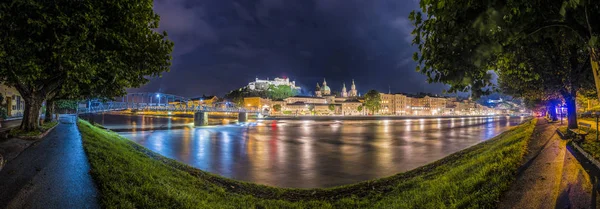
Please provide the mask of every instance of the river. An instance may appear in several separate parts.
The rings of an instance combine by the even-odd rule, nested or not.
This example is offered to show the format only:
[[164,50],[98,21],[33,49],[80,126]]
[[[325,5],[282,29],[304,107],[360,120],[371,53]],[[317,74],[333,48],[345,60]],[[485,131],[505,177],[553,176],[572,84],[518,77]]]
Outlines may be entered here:
[[[103,124],[108,128],[120,130],[119,134],[134,141],[155,152],[206,171],[239,180],[274,186],[302,188],[329,187],[359,182],[392,175],[419,167],[491,138],[508,129],[523,122],[523,117],[438,118],[416,119],[362,120],[262,120],[241,124],[234,124],[235,120],[210,120],[214,126],[192,128],[192,118],[154,117],[104,114],[96,116],[94,120]],[[161,128],[164,130],[144,130],[150,128]]]

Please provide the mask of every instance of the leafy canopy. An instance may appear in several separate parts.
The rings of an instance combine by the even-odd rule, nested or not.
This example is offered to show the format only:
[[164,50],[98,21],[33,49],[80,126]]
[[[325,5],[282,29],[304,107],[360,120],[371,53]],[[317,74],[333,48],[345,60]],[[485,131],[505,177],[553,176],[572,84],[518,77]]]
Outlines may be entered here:
[[10,0],[0,3],[0,36],[3,41],[0,44],[0,75],[8,84],[16,87],[26,100],[33,96],[44,98],[48,95],[64,94],[68,97],[81,94],[96,97],[112,97],[125,94],[125,88],[138,87],[148,81],[147,76],[158,76],[169,69],[173,43],[166,39],[166,33],[157,33],[159,17],[153,10],[153,0],[143,0],[73,1],[68,0],[46,1],[24,0]]
[[418,45],[418,50],[413,57],[419,64],[417,70],[428,76],[430,82],[441,82],[451,85],[449,92],[464,91],[471,91],[475,97],[490,92],[492,86],[490,71],[506,70],[511,71],[518,69],[500,69],[504,64],[507,54],[515,54],[531,41],[545,35],[547,39],[555,41],[565,40],[571,43],[577,42],[582,52],[590,54],[593,60],[597,60],[597,55],[592,52],[599,47],[597,39],[600,29],[600,4],[593,0],[563,0],[549,1],[535,0],[531,1],[485,0],[478,1],[462,0],[421,0],[420,9],[412,12],[409,18],[415,26],[413,44]]
[[273,104],[273,109],[278,112],[279,111],[281,111],[282,106],[279,104],[275,104],[274,106]]
[[367,92],[364,97],[365,99],[364,104],[363,104],[367,110],[370,110],[373,114],[381,108],[381,96],[379,92],[375,90],[371,90]]
[[8,0],[0,2],[0,65],[0,79],[18,90],[25,102],[25,111],[20,129],[31,131],[39,128],[38,119],[42,101],[49,99],[62,98],[66,99],[91,97],[112,98],[126,94],[124,89],[140,86],[148,81],[148,76],[160,76],[161,73],[169,70],[173,43],[166,39],[166,33],[157,32],[159,16],[153,11],[153,0],[112,0],[102,1],[82,0],[78,1],[66,0],[47,1],[27,0]]

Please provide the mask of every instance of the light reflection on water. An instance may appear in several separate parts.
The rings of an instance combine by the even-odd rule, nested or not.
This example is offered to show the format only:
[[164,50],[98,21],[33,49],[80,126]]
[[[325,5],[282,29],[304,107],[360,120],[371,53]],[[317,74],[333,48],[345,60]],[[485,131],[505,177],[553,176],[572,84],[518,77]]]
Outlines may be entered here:
[[[156,152],[209,172],[240,180],[275,186],[307,188],[336,186],[388,176],[421,166],[490,138],[525,120],[521,118],[492,117],[494,118],[481,118],[377,120],[342,120],[338,121],[286,120],[275,121],[265,120],[246,124],[165,130],[120,132],[122,135]],[[166,123],[163,119],[144,120],[130,119],[144,126],[160,126]]]

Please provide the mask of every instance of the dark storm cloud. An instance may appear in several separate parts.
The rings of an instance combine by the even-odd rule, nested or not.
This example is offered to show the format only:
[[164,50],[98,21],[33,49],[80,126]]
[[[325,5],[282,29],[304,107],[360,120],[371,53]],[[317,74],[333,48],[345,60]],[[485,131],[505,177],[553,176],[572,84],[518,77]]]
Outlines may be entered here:
[[312,92],[316,83],[326,78],[333,91],[340,91],[343,81],[348,85],[354,78],[362,94],[371,88],[388,92],[388,85],[395,92],[441,92],[442,85],[427,84],[424,76],[414,71],[416,64],[410,59],[415,49],[410,43],[412,27],[407,17],[410,11],[417,8],[418,3],[413,0],[318,0],[286,1],[281,0],[239,1],[229,0],[207,1],[160,0],[155,2],[155,10],[161,17],[160,29],[168,32],[169,38],[175,42],[172,70],[159,79],[153,79],[151,83],[137,91],[160,91],[187,96],[210,94],[222,95],[228,91],[243,86],[256,77],[264,78],[268,77],[287,76]]

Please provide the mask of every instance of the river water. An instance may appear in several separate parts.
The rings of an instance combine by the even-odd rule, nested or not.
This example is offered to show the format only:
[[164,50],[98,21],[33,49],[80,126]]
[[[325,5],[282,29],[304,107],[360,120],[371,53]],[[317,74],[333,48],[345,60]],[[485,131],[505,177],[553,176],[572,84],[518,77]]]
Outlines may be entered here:
[[[330,187],[383,177],[410,170],[437,160],[468,147],[489,139],[510,128],[523,122],[524,117],[451,118],[379,120],[264,120],[241,124],[229,124],[234,121],[224,120],[212,120],[212,124],[228,124],[224,125],[194,128],[190,126],[193,122],[191,118],[150,117],[118,115],[105,115],[96,117],[96,122],[102,123],[108,128],[126,130],[120,134],[160,154],[206,171],[239,180],[274,186],[303,188]],[[176,129],[143,131],[139,129],[156,128],[183,127]]]

